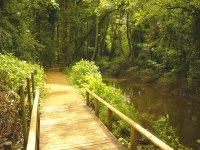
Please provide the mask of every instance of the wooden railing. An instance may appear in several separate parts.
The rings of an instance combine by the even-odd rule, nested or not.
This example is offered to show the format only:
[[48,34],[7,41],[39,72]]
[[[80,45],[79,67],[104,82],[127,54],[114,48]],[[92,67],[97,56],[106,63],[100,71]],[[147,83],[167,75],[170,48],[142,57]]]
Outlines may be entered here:
[[[31,138],[33,134],[32,132],[34,128],[37,128],[35,134],[36,132],[36,136],[38,139],[38,129],[39,123],[38,110],[39,92],[38,90],[35,90],[35,75],[37,74],[36,70],[32,73],[31,73],[29,77],[27,77],[25,82],[19,87],[18,92],[18,93],[20,97],[21,115],[23,135],[24,147],[25,148],[27,147],[27,143],[34,141]],[[4,147],[5,150],[11,150],[12,148],[12,142],[8,141],[6,142],[5,142],[3,147]],[[30,125],[29,140],[28,137],[28,127],[27,125],[29,121],[28,122],[27,116],[30,116],[31,113],[31,121]],[[39,146],[37,141],[35,144],[36,145],[37,143],[37,147]],[[35,119],[37,125],[34,125]],[[31,149],[35,146],[32,146],[31,144]],[[34,107],[33,104],[33,99],[34,101]],[[37,115],[35,115],[36,113],[37,111]],[[30,145],[29,143],[28,145]]]
[[30,76],[26,78],[26,80],[23,85],[22,84],[19,88],[19,92],[21,108],[22,127],[23,131],[24,145],[24,147],[26,147],[28,140],[28,134],[27,121],[27,117],[28,115],[26,107],[28,107],[29,113],[30,114],[32,109],[33,103],[32,99],[33,100],[35,96],[35,76],[37,73],[35,70]]
[[[21,107],[22,117],[22,123],[24,142],[24,148],[25,146],[27,150],[34,150],[39,149],[39,119],[40,121],[39,114],[39,89],[38,91],[35,87],[35,76],[37,73],[35,70],[26,80],[23,85],[19,87],[19,91]],[[26,109],[27,103],[28,105],[30,115],[31,114],[30,118],[31,117],[29,129],[29,133],[27,127],[27,114],[28,116]],[[27,91],[27,96],[25,96],[25,94]]]
[[159,147],[160,149],[165,150],[173,150],[173,148],[172,148],[163,142],[148,131],[138,124],[125,115],[115,108],[98,96],[94,93],[88,89],[86,89],[86,103],[89,108],[90,99],[89,101],[89,95],[93,96],[95,100],[95,114],[98,118],[99,116],[99,102],[106,106],[108,110],[107,115],[107,124],[108,129],[112,132],[112,113],[114,113],[120,118],[128,124],[129,124],[131,129],[130,136],[131,146],[131,150],[136,150],[137,148],[136,136],[137,132],[144,136],[149,140],[155,145]]
[[39,90],[36,90],[36,93],[33,107],[31,117],[31,119],[29,133],[28,142],[26,150],[38,150],[39,148],[39,128],[40,124],[39,111],[39,106],[38,108],[39,104],[38,106],[39,102]]

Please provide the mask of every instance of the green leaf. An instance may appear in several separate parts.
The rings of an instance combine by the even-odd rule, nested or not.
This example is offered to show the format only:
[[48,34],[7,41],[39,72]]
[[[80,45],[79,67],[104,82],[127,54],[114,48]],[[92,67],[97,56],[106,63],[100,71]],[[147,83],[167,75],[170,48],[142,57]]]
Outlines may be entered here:
[[200,139],[197,139],[196,141],[199,145],[200,143]]

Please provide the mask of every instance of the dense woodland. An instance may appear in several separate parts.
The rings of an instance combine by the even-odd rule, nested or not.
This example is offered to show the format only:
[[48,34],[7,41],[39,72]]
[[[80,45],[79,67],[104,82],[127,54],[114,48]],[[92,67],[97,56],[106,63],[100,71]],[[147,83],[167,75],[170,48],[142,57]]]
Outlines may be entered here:
[[[69,66],[82,59],[90,60],[94,61],[99,66],[101,71],[110,75],[120,76],[125,76],[138,79],[139,77],[150,83],[156,83],[156,86],[165,86],[171,90],[182,89],[175,92],[185,93],[191,96],[200,97],[200,0],[96,0],[0,0],[0,48],[1,60],[0,75],[1,79],[5,79],[5,70],[10,75],[8,80],[12,85],[5,85],[4,80],[0,80],[1,85],[7,88],[1,88],[1,99],[6,97],[10,90],[17,90],[13,87],[21,84],[22,80],[34,66],[30,67],[24,62],[20,62],[13,56],[31,63],[35,63],[47,68],[58,66],[63,68]],[[21,75],[17,74],[19,68],[26,71]],[[13,112],[16,108],[12,107],[8,111]],[[13,102],[11,98],[6,106]],[[7,111],[2,111],[0,115],[4,115]],[[1,126],[5,127],[5,122],[1,122]],[[15,135],[9,130],[12,137],[15,137]],[[8,136],[5,128],[5,136]],[[13,67],[15,71],[10,71]],[[12,124],[13,129],[16,124]],[[16,67],[12,64],[18,64]]]
[[[60,64],[63,68],[83,58],[96,61],[102,70],[118,75],[126,70],[133,72],[138,70],[138,69],[152,78],[168,77],[173,78],[181,78],[184,82],[195,86],[199,85],[200,79],[200,0],[170,0],[166,1],[158,0],[95,0],[27,0],[20,1],[16,0],[0,0],[0,53],[11,53],[20,58],[29,61],[38,63],[46,68]],[[199,96],[198,90],[193,94]]]

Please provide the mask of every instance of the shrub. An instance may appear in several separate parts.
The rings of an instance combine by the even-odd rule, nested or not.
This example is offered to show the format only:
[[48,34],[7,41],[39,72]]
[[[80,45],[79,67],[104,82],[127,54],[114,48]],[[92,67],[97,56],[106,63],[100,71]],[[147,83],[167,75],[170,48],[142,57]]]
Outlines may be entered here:
[[175,149],[181,149],[190,150],[190,148],[186,147],[184,147],[184,146],[180,144],[180,140],[179,139],[176,135],[175,130],[172,126],[169,125],[169,115],[165,115],[167,116],[161,116],[157,121],[153,121],[152,124],[153,127],[155,131],[155,133],[159,139],[160,139],[164,142],[169,144],[169,145]]
[[[37,65],[35,65],[22,61],[11,55],[12,54],[4,55],[0,54],[0,65],[1,63],[0,70],[0,119],[0,148],[1,150],[1,146],[4,141],[4,139],[12,141],[14,149],[22,149],[23,145],[21,126],[20,111],[20,105],[18,93],[18,87],[23,84],[27,77],[35,70],[37,70],[37,74],[35,77],[35,83],[36,87],[40,90],[43,90],[44,86],[43,81],[44,72],[42,68]],[[30,118],[27,119],[30,120]]]
[[102,80],[102,77],[98,69],[99,69],[98,67],[94,65],[94,62],[92,62],[81,60],[81,61],[76,63],[72,68],[70,75],[70,78],[71,82],[75,84],[75,85],[82,86],[89,84],[90,81],[89,80],[93,78],[100,81]]
[[[0,83],[3,84],[8,87],[8,88],[13,90],[17,90],[18,87],[23,84],[26,79],[30,74],[32,72],[37,69],[38,75],[36,78],[37,83],[36,84],[41,89],[43,86],[40,84],[43,83],[43,69],[36,65],[31,64],[24,61],[20,61],[19,59],[15,57],[10,54],[4,55],[0,54],[0,71],[4,73],[4,78],[0,78]],[[5,79],[7,80],[4,80]]]
[[103,72],[103,74],[108,74],[110,75],[119,77],[119,76],[123,75],[123,73],[126,69],[130,68],[133,64],[132,65],[133,61],[129,58],[123,57],[116,57],[112,59],[109,59],[108,57],[104,57],[100,59],[97,62],[97,63],[100,68],[101,72]]

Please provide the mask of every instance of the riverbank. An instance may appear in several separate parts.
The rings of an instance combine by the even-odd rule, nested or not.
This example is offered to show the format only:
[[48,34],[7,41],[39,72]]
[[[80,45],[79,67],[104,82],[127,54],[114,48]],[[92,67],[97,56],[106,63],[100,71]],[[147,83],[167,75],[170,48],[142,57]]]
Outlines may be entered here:
[[[180,139],[181,144],[190,147],[194,149],[198,149],[200,148],[197,142],[196,142],[199,138],[199,134],[200,130],[199,129],[200,122],[199,116],[200,116],[199,112],[200,104],[198,101],[189,98],[185,96],[181,96],[162,91],[159,89],[154,88],[150,82],[145,83],[139,82],[139,80],[135,81],[127,79],[128,80],[123,79],[111,78],[104,76],[104,81],[108,84],[114,85],[122,91],[126,99],[126,101],[134,105],[134,106],[138,112],[138,118],[143,126],[154,133],[155,131],[152,125],[156,122],[156,125],[162,125],[155,129],[160,129],[165,137],[172,128],[175,130],[175,134],[171,135],[176,135],[175,138],[170,136],[173,139],[177,138]],[[172,126],[166,129],[164,126]]]
[[174,94],[177,95],[185,96],[186,97],[197,100],[200,100],[200,85],[196,82],[192,81],[194,82],[188,81],[188,80],[178,76],[167,74],[169,75],[162,75],[156,74],[152,72],[138,70],[137,68],[132,68],[128,70],[126,70],[123,74],[119,75],[124,78],[125,77],[136,82],[140,83],[144,83],[148,84],[161,91]]

